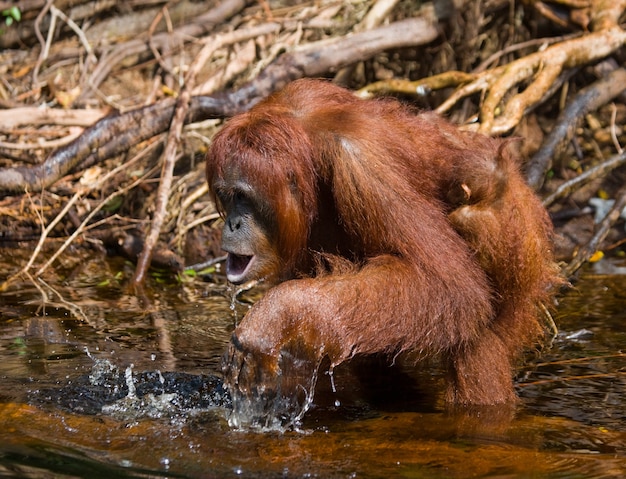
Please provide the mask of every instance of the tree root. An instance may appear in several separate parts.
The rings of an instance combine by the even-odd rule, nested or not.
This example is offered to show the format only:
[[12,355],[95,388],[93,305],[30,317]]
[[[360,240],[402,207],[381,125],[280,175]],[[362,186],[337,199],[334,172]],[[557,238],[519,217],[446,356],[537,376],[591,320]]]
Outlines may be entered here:
[[[425,95],[434,90],[452,87],[458,87],[436,110],[440,113],[447,112],[461,100],[475,94],[485,95],[479,110],[478,131],[492,136],[507,133],[515,127],[529,110],[546,100],[559,76],[566,70],[586,65],[610,55],[626,43],[626,32],[617,26],[613,26],[606,29],[556,43],[504,65],[476,73],[467,73],[456,71],[451,71],[416,81],[395,80],[375,83],[364,88],[361,92],[361,96],[369,96],[374,92],[398,92],[415,95]],[[519,93],[512,93],[515,88],[525,83],[529,84]]]
[[[542,51],[538,51],[508,64],[480,73],[473,81],[454,92],[437,110],[441,113],[446,112],[461,99],[475,93],[487,93],[480,109],[479,117],[480,125],[478,130],[483,133],[495,135],[507,133],[517,125],[527,110],[541,102],[545,94],[564,69],[578,67],[606,57],[626,43],[626,32],[617,27],[608,30],[594,33],[555,44]],[[522,92],[515,94],[502,105],[507,93],[520,84],[527,81],[531,82]],[[502,113],[496,117],[497,112]]]

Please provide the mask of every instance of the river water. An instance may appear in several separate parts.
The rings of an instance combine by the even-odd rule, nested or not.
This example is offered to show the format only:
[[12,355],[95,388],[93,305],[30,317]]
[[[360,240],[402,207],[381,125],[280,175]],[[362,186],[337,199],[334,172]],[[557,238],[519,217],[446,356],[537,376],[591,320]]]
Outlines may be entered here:
[[[220,388],[219,365],[235,320],[230,293],[224,284],[190,278],[176,282],[153,276],[147,302],[126,293],[123,286],[132,274],[132,264],[95,256],[69,262],[58,271],[64,281],[20,282],[0,296],[0,477],[212,477],[428,478],[503,477],[588,478],[626,477],[626,263],[603,261],[585,268],[573,288],[560,298],[554,319],[560,331],[551,344],[528,356],[515,381],[521,399],[519,407],[450,412],[441,405],[442,377],[436,363],[416,366],[399,360],[392,368],[380,358],[357,361],[335,369],[332,379],[321,368],[313,404],[298,431],[239,432],[227,426],[228,398]],[[4,255],[4,271],[12,270],[25,252]],[[241,300],[234,309],[240,318],[252,300]]]

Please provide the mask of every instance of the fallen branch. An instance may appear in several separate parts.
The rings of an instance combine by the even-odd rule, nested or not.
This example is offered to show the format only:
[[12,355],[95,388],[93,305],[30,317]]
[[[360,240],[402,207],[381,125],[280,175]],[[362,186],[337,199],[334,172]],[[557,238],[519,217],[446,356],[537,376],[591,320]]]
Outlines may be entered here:
[[[184,123],[214,118],[224,118],[246,110],[264,97],[298,78],[319,76],[355,62],[362,61],[385,50],[419,45],[431,42],[438,36],[437,26],[429,18],[419,17],[393,23],[383,27],[339,38],[311,43],[302,48],[284,54],[262,71],[257,78],[238,89],[217,93],[211,96],[193,97]],[[93,164],[121,153],[133,146],[167,130],[171,122],[175,107],[175,100],[169,99],[155,104],[120,114],[114,114],[104,118],[87,130],[72,143],[49,156],[43,164],[33,168],[23,167],[0,169],[0,191],[19,193],[26,191],[39,191],[48,187],[87,159]]]
[[[474,80],[457,89],[450,97],[437,108],[438,112],[445,113],[463,98],[478,93],[487,93],[480,107],[480,123],[478,131],[493,135],[507,133],[518,124],[526,110],[542,99],[545,92],[559,76],[563,70],[587,64],[610,55],[626,43],[626,32],[616,26],[606,30],[590,33],[580,37],[558,43],[509,63],[476,75]],[[505,105],[501,105],[508,92],[518,85],[529,80],[529,85],[521,92],[512,96]],[[496,117],[498,111],[503,113]]]
[[74,126],[89,127],[106,115],[105,109],[81,109],[71,110],[35,107],[18,107],[7,110],[0,110],[0,131],[6,132],[21,125],[36,125],[51,124],[67,126]]
[[80,136],[83,132],[83,129],[76,127],[72,127],[67,135],[53,140],[45,141],[40,139],[39,141],[30,143],[21,142],[17,143],[6,142],[0,141],[0,147],[9,150],[19,150],[48,149],[48,150],[60,148],[70,143]]
[[148,42],[143,39],[137,39],[126,42],[118,46],[101,59],[91,75],[89,76],[88,83],[77,100],[79,103],[85,101],[89,96],[108,76],[113,67],[129,56],[138,55],[149,51],[167,47],[168,45],[181,44],[192,39],[201,37],[209,32],[215,27],[243,10],[250,0],[228,0],[218,2],[216,7],[212,9],[205,14],[200,16],[192,23],[183,26],[171,32],[160,33],[152,36]]
[[362,98],[370,98],[376,95],[401,94],[415,96],[423,96],[429,94],[433,91],[451,87],[456,87],[470,82],[477,78],[475,74],[454,70],[413,81],[397,78],[375,82],[367,85],[358,91],[358,95]]
[[[399,0],[376,0],[376,1],[362,20],[353,27],[352,31],[356,32],[370,30],[379,26],[380,26],[396,6]],[[335,75],[334,81],[339,84],[347,84],[356,66],[357,65],[353,64],[343,68]]]
[[140,289],[144,285],[146,275],[150,266],[153,252],[156,245],[165,219],[168,200],[170,193],[177,151],[180,143],[184,122],[191,100],[191,93],[194,88],[197,76],[200,70],[216,50],[239,39],[237,35],[232,34],[221,36],[217,39],[206,42],[192,64],[186,76],[185,81],[178,100],[170,128],[167,142],[163,154],[163,163],[158,191],[157,192],[155,209],[150,228],[138,259],[133,281],[135,287]]
[[626,153],[623,152],[596,166],[587,170],[583,173],[568,181],[559,186],[556,191],[546,197],[543,201],[544,206],[548,207],[550,205],[555,201],[570,194],[575,190],[595,179],[604,177],[610,172],[626,163]]
[[607,103],[626,90],[626,69],[621,68],[615,70],[608,75],[583,89],[570,101],[568,105],[559,115],[552,130],[543,143],[541,147],[528,163],[526,167],[526,175],[529,185],[536,190],[540,189],[543,184],[546,174],[552,166],[552,160],[560,154],[565,146],[573,137],[579,118]]
[[612,227],[619,218],[626,205],[626,186],[622,186],[617,193],[615,202],[610,211],[600,223],[595,233],[588,243],[578,250],[574,257],[567,266],[563,268],[562,272],[564,277],[569,278],[598,250],[601,243],[606,237]]

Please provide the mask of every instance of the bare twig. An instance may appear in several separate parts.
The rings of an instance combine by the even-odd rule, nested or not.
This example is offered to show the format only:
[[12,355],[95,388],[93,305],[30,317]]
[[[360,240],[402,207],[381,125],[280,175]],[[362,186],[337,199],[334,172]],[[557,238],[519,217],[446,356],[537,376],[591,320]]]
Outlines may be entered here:
[[[190,230],[197,226],[206,222],[215,220],[219,218],[219,214],[216,213],[214,208],[210,214],[197,217],[195,220],[187,223],[184,220],[187,210],[200,198],[208,193],[208,185],[205,180],[201,185],[189,194],[185,196],[181,204],[177,220],[177,233],[174,242],[179,245],[183,243],[183,239]],[[201,215],[202,211],[198,214]]]
[[[33,72],[33,84],[37,86],[39,70],[44,61],[47,59],[54,35],[56,27],[56,21],[58,17],[69,26],[76,34],[87,53],[87,58],[90,63],[97,63],[97,59],[89,42],[86,36],[79,26],[70,18],[54,5],[52,0],[48,0],[42,10],[37,17],[35,24],[37,37],[41,45],[41,51]],[[40,31],[39,26],[43,18],[49,11],[51,16],[46,40],[44,41]]]
[[89,42],[86,36],[82,30],[74,21],[53,5],[51,5],[50,10],[51,14],[62,19],[76,34],[88,55],[88,59],[93,63],[97,63],[97,59]]
[[213,221],[219,219],[220,216],[219,213],[211,213],[211,214],[197,218],[193,221],[189,223],[182,226],[181,229],[180,235],[183,236],[190,230],[199,225],[209,221]]
[[[207,51],[212,55],[219,49],[225,46],[242,42],[262,36],[277,33],[281,28],[278,23],[267,23],[248,28],[214,36],[205,40],[206,45],[210,45]],[[213,80],[194,88],[193,95],[212,93],[215,89],[215,81]],[[202,65],[208,60],[210,55],[207,55],[202,61]],[[233,68],[231,63],[229,63],[229,68]]]
[[[175,74],[172,68],[171,61],[171,57],[167,54],[164,59],[159,50],[158,46],[154,44],[153,40],[154,36],[154,32],[157,26],[162,19],[165,19],[166,28],[169,38],[174,29],[169,15],[168,6],[164,4],[159,13],[154,19],[151,24],[148,32],[149,38],[149,47],[153,55],[163,70],[168,74],[170,78],[174,78]],[[167,43],[163,43],[161,46],[165,52],[171,50],[171,46]],[[173,85],[168,84],[169,88]]]
[[[284,54],[259,74],[255,79],[235,90],[217,93],[211,96],[193,97],[185,123],[233,115],[246,110],[264,97],[297,78],[318,76],[392,48],[399,48],[424,44],[434,40],[438,35],[438,30],[431,18],[418,17],[393,23],[379,28],[339,38],[311,43],[306,46]],[[31,168],[15,167],[0,170],[0,191],[21,192],[27,188],[35,192],[49,186],[61,177],[89,158],[93,164],[125,151],[132,146],[167,130],[174,113],[175,103],[171,98],[159,103],[120,114],[105,117],[68,146],[55,152],[41,165]]]
[[[66,240],[62,245],[34,275],[40,276],[58,257],[85,229],[89,222],[97,213],[114,199],[132,189],[154,173],[152,168],[130,184],[111,193],[92,209],[88,215],[83,220],[79,226]],[[98,188],[119,172],[129,168],[151,151],[159,143],[155,142],[149,147],[143,150],[130,161],[116,168],[97,180],[97,182],[83,189],[81,193],[85,194],[89,190]],[[63,218],[59,212],[58,219]],[[67,213],[64,208],[63,215]],[[80,192],[71,199],[73,200]]]
[[207,268],[215,265],[226,260],[227,256],[223,255],[206,261],[198,264],[191,265],[185,268],[186,272],[192,270],[197,272]]
[[[81,186],[79,190],[75,193],[65,206],[49,224],[47,227],[43,227],[44,221],[38,213],[42,226],[42,231],[38,243],[34,249],[26,265],[16,273],[10,276],[0,287],[0,291],[4,290],[17,278],[24,274],[31,278],[29,271],[42,249],[43,245],[49,234],[53,229],[77,201],[88,194],[92,190],[98,188],[119,172],[129,168],[146,155],[157,143],[156,141],[153,145],[143,150],[130,161],[112,170],[92,184],[87,186]],[[87,227],[90,221],[105,205],[109,204],[111,200],[135,187],[142,182],[145,178],[154,173],[151,169],[142,176],[129,185],[110,194],[104,199],[94,208],[90,212],[75,231],[66,240],[48,260],[35,274],[35,277],[39,277]]]
[[83,321],[95,327],[84,312],[80,306],[76,304],[65,299],[61,293],[56,289],[39,277],[37,281],[50,290],[59,300],[61,305],[67,308],[78,320]]
[[617,137],[616,128],[616,124],[617,108],[613,102],[611,105],[611,119],[610,128],[611,138],[614,145],[618,153],[622,153],[623,149]]
[[141,288],[145,282],[145,278],[152,259],[152,254],[157,242],[166,214],[167,205],[172,182],[177,148],[179,144],[184,123],[191,100],[191,96],[197,75],[208,59],[214,54],[215,50],[227,43],[231,43],[240,36],[232,34],[212,38],[207,41],[192,64],[186,77],[184,86],[179,97],[171,124],[167,143],[163,153],[163,163],[153,219],[151,223],[151,227],[146,237],[143,249],[138,259],[133,281],[135,288]]
[[525,383],[518,383],[517,386],[522,387],[534,386],[555,383],[562,383],[579,380],[589,380],[608,379],[615,381],[622,376],[626,376],[626,372],[618,371],[607,373],[586,374],[577,376],[570,376],[566,377],[560,376],[554,378],[538,380]]
[[39,141],[31,143],[19,142],[21,143],[15,143],[0,141],[0,148],[3,148],[17,150],[50,149],[54,149],[62,147],[72,142],[82,134],[83,128],[73,127],[69,133],[69,134],[61,138],[47,141]]
[[90,94],[92,90],[96,90],[108,75],[113,67],[129,56],[142,54],[150,49],[154,50],[164,46],[178,43],[182,45],[185,41],[202,36],[218,25],[242,10],[251,0],[226,0],[217,3],[217,6],[205,14],[197,18],[196,21],[171,32],[160,33],[151,37],[148,45],[143,39],[133,40],[120,45],[114,49],[103,58],[88,80],[88,84],[77,101],[84,101]]
[[[46,3],[37,16],[34,25],[35,34],[40,44],[41,49],[39,57],[33,70],[32,79],[33,77],[33,85],[38,85],[38,74],[42,63],[47,58],[50,42],[44,39],[40,27],[41,23],[53,4],[53,0],[46,0]],[[48,31],[49,40],[54,32],[56,16],[52,16]]]
[[[52,230],[67,213],[71,208],[84,194],[84,190],[82,187],[65,205],[61,211],[46,227],[42,229],[41,235],[39,241],[34,250],[28,262],[21,270],[6,281],[7,284],[14,278],[28,271],[32,266],[42,249],[45,241]],[[43,226],[43,219],[41,219],[42,223]]]
[[[564,69],[572,68],[592,62],[608,56],[626,43],[626,32],[617,26],[608,29],[587,34],[581,37],[554,44],[544,49],[518,59],[510,63],[478,74],[474,80],[458,89],[436,109],[441,113],[448,111],[461,99],[476,93],[486,92],[486,96],[480,108],[480,122],[479,131],[488,134],[501,134],[509,131],[518,124],[524,113],[529,107],[542,99],[544,94]],[[530,80],[529,85],[521,92],[512,96],[505,105],[501,104],[508,92],[521,83]],[[500,117],[495,115],[501,110]]]
[[30,107],[19,107],[8,110],[0,110],[0,131],[7,132],[11,129],[21,125],[32,125],[51,124],[69,126],[78,126],[87,127],[92,125],[103,117],[107,112],[103,109],[82,109],[66,110],[50,108]]
[[572,192],[578,188],[594,179],[604,177],[611,171],[625,164],[626,164],[626,153],[623,152],[594,167],[589,169],[580,175],[560,185],[558,189],[543,200],[544,206],[548,206],[558,199],[570,194]]
[[[28,272],[42,248],[49,230],[44,227],[44,219],[38,209],[33,208],[41,226],[40,238],[31,255],[26,265],[18,272],[8,277],[0,286],[0,292],[5,291],[8,287],[16,278],[25,273],[28,274]],[[33,199],[27,190],[26,194],[32,205],[33,203]],[[32,280],[35,285],[37,283],[33,280]]]
[[[380,26],[395,7],[399,0],[377,0],[360,23],[354,26],[353,31],[365,31]],[[351,65],[340,70],[335,76],[335,82],[341,84],[346,82],[352,74],[355,66]]]
[[526,173],[528,183],[537,190],[542,186],[547,171],[551,168],[553,158],[557,156],[562,148],[573,136],[578,119],[588,112],[594,110],[610,101],[626,89],[626,69],[621,68],[615,70],[593,84],[581,90],[576,96],[560,114],[549,136],[544,142],[540,149],[527,164]]
[[526,48],[535,47],[540,48],[544,48],[549,45],[569,40],[580,35],[578,34],[574,34],[570,35],[567,35],[555,37],[533,39],[523,42],[511,45],[499,50],[483,61],[472,72],[477,73],[487,70],[490,65],[494,64],[502,57]]
[[575,256],[563,270],[564,277],[570,277],[598,250],[601,243],[606,237],[614,223],[619,219],[622,212],[626,206],[626,186],[622,186],[617,193],[615,203],[607,215],[600,223],[595,233],[588,243],[578,250]]

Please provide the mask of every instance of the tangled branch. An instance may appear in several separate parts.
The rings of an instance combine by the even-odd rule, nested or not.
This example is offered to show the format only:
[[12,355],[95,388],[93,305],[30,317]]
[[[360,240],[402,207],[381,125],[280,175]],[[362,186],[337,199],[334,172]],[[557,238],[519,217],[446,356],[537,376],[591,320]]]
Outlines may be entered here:
[[[506,133],[516,126],[528,109],[539,103],[563,70],[584,65],[608,56],[626,43],[626,32],[617,26],[609,29],[592,33],[573,39],[555,44],[502,66],[476,74],[472,80],[459,88],[445,101],[436,110],[441,113],[446,112],[462,99],[477,93],[486,93],[485,99],[481,104],[479,116],[480,124],[478,131],[494,135]],[[530,82],[524,90],[505,101],[506,96],[517,86],[528,81]]]
[[[210,96],[192,97],[185,123],[213,118],[223,118],[245,110],[264,97],[297,78],[319,76],[357,61],[362,61],[381,51],[427,43],[433,40],[439,33],[431,18],[419,17],[396,22],[379,28],[342,37],[311,43],[299,49],[285,53],[266,68],[253,80],[234,90],[223,91]],[[9,192],[38,191],[47,187],[88,159],[94,164],[126,151],[133,145],[150,138],[168,129],[175,110],[175,101],[168,99],[155,104],[123,113],[107,116],[88,129],[78,138],[68,145],[52,153],[43,164],[33,167],[16,167],[0,169],[0,190]]]

